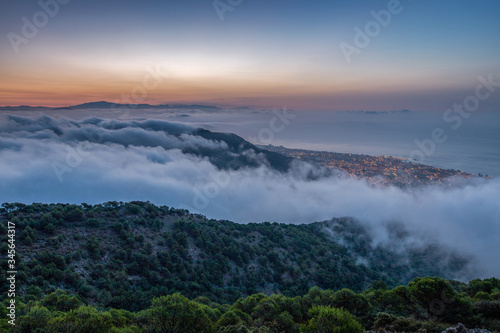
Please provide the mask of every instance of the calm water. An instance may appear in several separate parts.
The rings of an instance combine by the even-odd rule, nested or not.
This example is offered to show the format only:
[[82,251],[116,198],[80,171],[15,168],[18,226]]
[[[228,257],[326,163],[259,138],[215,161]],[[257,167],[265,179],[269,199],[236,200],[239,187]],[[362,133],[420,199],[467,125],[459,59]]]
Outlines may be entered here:
[[[435,143],[434,153],[424,155],[423,163],[443,168],[457,169],[476,174],[480,173],[500,177],[500,112],[493,112],[472,114],[470,118],[464,120],[457,130],[453,129],[454,122],[448,123],[444,121],[442,113],[419,112],[404,113],[400,112],[376,113],[346,112],[326,112],[288,111],[296,116],[285,126],[278,120],[273,127],[269,122],[275,117],[272,113],[222,114],[208,116],[197,114],[182,119],[213,130],[234,132],[255,143],[264,144],[282,145],[286,147],[349,153],[358,153],[374,155],[388,155],[408,158],[418,147],[415,140],[429,142],[433,130],[440,127],[448,138],[444,143]],[[279,129],[270,135],[269,129]]]
[[[219,111],[210,113],[193,110],[135,110],[127,111],[112,110],[50,111],[46,113],[52,116],[79,119],[92,116],[115,118],[155,118],[191,124],[211,130],[235,133],[256,144],[265,144],[282,145],[286,147],[337,152],[376,155],[387,155],[408,158],[418,147],[414,140],[430,140],[432,131],[437,128],[441,128],[447,137],[446,143],[436,144],[433,153],[425,156],[423,163],[443,168],[456,169],[476,174],[480,173],[500,178],[500,112],[478,112],[463,120],[458,129],[451,128],[455,123],[444,122],[442,112],[387,112],[383,113],[306,111],[288,111],[294,118],[288,118],[284,124],[273,112],[248,110]],[[24,115],[33,112],[18,112]]]

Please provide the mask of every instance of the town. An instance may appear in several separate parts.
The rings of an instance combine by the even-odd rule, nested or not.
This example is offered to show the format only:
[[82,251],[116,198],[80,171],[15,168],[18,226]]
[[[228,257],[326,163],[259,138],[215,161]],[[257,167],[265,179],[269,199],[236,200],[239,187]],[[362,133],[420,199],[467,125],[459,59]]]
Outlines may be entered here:
[[[260,148],[279,153],[291,157],[326,167],[333,170],[340,170],[346,173],[350,177],[354,179],[364,179],[372,184],[382,186],[396,186],[402,188],[423,186],[426,185],[441,185],[450,186],[464,184],[477,176],[464,172],[451,169],[444,169],[422,164],[410,162],[402,158],[387,156],[373,156],[361,154],[341,153],[286,148],[282,146],[264,145],[259,145]],[[487,177],[479,175],[478,176],[487,178]]]

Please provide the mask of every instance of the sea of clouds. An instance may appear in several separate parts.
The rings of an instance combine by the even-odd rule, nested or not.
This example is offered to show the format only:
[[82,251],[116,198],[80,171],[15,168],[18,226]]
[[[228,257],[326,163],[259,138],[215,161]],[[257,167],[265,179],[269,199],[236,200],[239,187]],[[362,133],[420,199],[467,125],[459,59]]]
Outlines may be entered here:
[[402,190],[394,187],[378,188],[361,181],[336,176],[309,179],[312,166],[296,162],[287,173],[277,172],[264,163],[258,167],[233,170],[220,170],[205,157],[186,153],[184,149],[227,149],[227,143],[205,139],[196,134],[196,128],[186,124],[148,119],[128,119],[116,120],[93,117],[76,120],[39,116],[5,114],[0,116],[0,202],[93,203],[139,200],[185,209],[214,218],[227,219],[242,223],[265,221],[291,223],[307,223],[345,216],[354,217],[370,229],[377,243],[391,242],[389,226],[398,223],[414,236],[404,240],[415,245],[436,242],[465,255],[474,257],[474,276],[483,277],[500,276],[500,261],[497,254],[500,247],[500,181],[492,179],[454,188],[429,187],[411,190]]

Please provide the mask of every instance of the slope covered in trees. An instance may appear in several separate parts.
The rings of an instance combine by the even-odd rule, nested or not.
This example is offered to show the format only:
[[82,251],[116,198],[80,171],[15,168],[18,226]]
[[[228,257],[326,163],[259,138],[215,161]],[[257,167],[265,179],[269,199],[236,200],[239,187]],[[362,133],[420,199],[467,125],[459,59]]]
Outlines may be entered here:
[[[320,324],[326,322],[344,323],[355,331],[361,327],[406,327],[419,328],[461,321],[470,325],[486,325],[497,330],[499,285],[498,280],[474,281],[468,285],[437,279],[413,280],[408,287],[400,287],[418,276],[443,276],[460,273],[468,267],[468,261],[435,245],[417,248],[407,248],[404,253],[374,243],[369,231],[358,222],[347,217],[306,225],[292,225],[272,223],[244,224],[213,220],[181,210],[144,202],[109,202],[101,205],[35,204],[3,204],[0,211],[1,247],[1,301],[7,301],[7,220],[16,225],[17,302],[24,304],[18,307],[19,327],[26,327],[22,332],[31,332],[31,321],[42,320],[40,327],[59,327],[57,331],[78,332],[77,325],[101,325],[80,332],[108,332],[113,327],[121,327],[120,332],[148,331],[155,332],[190,332],[184,328],[163,329],[172,314],[185,311],[183,322],[200,317],[192,325],[207,325],[198,332],[247,332],[255,329],[265,332],[317,331]],[[390,237],[402,244],[405,240],[405,233],[400,230]]]
[[[74,292],[95,303],[134,311],[146,308],[154,297],[179,292],[188,297],[204,296],[218,302],[232,302],[241,297],[260,292],[267,294],[281,293],[287,296],[303,295],[313,286],[337,290],[344,288],[360,291],[366,289],[374,280],[383,280],[390,286],[406,283],[416,276],[444,275],[464,269],[467,263],[464,259],[433,246],[410,250],[404,255],[381,246],[373,247],[371,236],[357,221],[347,218],[340,218],[325,222],[306,225],[292,225],[272,223],[244,224],[213,220],[181,210],[139,202],[125,203],[110,202],[100,205],[30,204],[5,204],[0,216],[2,235],[6,235],[7,220],[16,225],[19,280],[24,287],[21,294],[28,298],[36,298],[57,288]],[[2,265],[1,280],[3,291],[8,286],[5,279],[6,265]],[[5,238],[1,246],[2,253],[7,253],[7,243]],[[403,236],[399,235],[397,239],[401,245]]]

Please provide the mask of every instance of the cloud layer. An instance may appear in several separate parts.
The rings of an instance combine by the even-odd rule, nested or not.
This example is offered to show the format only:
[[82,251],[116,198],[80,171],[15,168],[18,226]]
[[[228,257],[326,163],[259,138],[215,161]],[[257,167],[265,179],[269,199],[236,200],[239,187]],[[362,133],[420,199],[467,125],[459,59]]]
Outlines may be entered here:
[[[276,171],[263,162],[257,167],[241,168],[237,170],[222,170],[201,155],[186,153],[186,151],[229,149],[226,142],[206,139],[198,135],[197,129],[183,124],[154,120],[115,120],[92,118],[77,121],[47,117],[30,118],[9,115],[0,118],[0,202],[44,202],[97,203],[108,201],[148,200],[154,203],[188,209],[215,218],[221,218],[243,223],[248,222],[275,221],[289,223],[306,223],[325,220],[340,216],[353,216],[369,229],[378,244],[390,243],[393,248],[404,248],[437,242],[466,255],[476,256],[478,265],[472,275],[484,277],[500,275],[500,264],[496,254],[500,245],[500,182],[495,180],[452,189],[433,187],[411,191],[404,191],[394,188],[375,188],[363,182],[335,176],[310,179],[312,166],[298,162],[286,173]],[[396,223],[413,235],[405,238],[405,244],[395,244],[390,235]],[[252,154],[250,149],[239,153],[261,162],[260,154]]]

